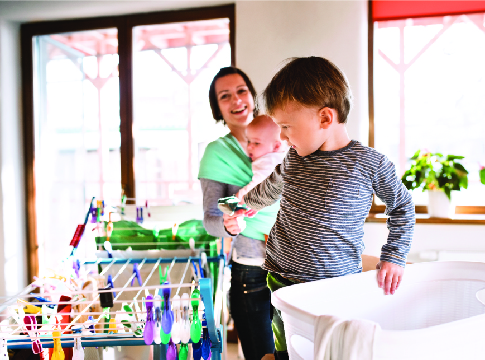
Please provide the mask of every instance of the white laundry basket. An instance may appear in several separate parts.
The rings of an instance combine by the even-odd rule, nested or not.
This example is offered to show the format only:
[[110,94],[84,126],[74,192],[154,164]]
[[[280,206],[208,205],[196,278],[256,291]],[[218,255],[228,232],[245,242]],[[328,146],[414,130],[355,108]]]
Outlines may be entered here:
[[485,359],[485,306],[482,302],[485,290],[477,295],[479,291],[485,289],[485,263],[457,262],[436,262],[407,265],[402,283],[394,295],[384,295],[382,290],[377,287],[376,271],[296,285],[280,289],[272,294],[272,304],[281,311],[285,326],[286,337],[290,359],[313,359],[314,323],[317,315],[330,315],[345,319],[363,319],[373,321],[379,324],[382,330],[376,333],[374,344],[374,360],[467,359]]

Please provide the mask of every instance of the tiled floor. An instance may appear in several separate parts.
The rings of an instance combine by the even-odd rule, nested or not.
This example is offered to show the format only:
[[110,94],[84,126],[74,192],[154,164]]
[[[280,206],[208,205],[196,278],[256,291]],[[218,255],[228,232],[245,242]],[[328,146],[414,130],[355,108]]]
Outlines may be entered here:
[[244,360],[244,358],[238,358],[238,344],[236,343],[228,343],[227,346],[227,356],[226,360]]

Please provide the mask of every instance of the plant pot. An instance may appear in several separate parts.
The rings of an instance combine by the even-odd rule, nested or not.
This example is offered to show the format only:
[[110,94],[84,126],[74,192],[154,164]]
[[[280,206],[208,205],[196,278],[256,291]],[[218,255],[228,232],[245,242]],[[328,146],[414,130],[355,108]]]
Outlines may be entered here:
[[455,207],[453,203],[448,198],[444,192],[439,190],[428,190],[429,201],[428,206],[428,213],[430,217],[447,218],[451,218],[455,213]]

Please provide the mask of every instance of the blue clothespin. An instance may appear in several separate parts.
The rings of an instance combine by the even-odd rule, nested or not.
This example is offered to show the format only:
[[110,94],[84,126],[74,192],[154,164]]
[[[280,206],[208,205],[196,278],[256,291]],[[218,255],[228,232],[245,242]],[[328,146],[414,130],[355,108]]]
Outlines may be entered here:
[[[133,273],[131,274],[136,274],[136,277],[138,281],[140,287],[141,285],[142,287],[142,281],[140,273],[138,268],[138,264],[136,262],[133,266]],[[131,282],[131,286],[133,286],[135,278],[133,278]]]
[[[107,280],[107,284],[112,288],[114,288],[113,279],[112,281],[112,276],[113,275],[109,274]],[[116,297],[116,292],[113,291],[113,296]]]
[[204,270],[201,263],[201,260],[200,257],[198,261],[199,265],[199,272],[200,278],[204,278]]
[[200,277],[198,274],[197,267],[195,261],[192,261],[192,262],[194,269],[195,275],[196,277]]
[[143,224],[143,208],[141,207],[137,207],[137,213],[136,222],[141,224],[142,222]]
[[[42,302],[51,302],[51,301],[42,297],[38,296],[38,294],[34,293],[30,293],[30,295],[34,295],[33,296],[37,301]],[[46,304],[46,306],[52,309],[56,306],[52,304]],[[40,307],[43,305],[37,305],[36,306]]]

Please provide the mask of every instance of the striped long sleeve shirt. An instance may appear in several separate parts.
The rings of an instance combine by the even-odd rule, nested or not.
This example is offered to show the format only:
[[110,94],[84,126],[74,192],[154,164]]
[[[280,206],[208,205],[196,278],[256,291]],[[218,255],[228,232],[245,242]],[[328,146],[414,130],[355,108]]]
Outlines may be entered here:
[[356,141],[351,141],[346,147],[333,151],[318,151],[301,158],[294,149],[290,149],[286,157],[268,178],[257,186],[244,197],[246,204],[254,210],[259,210],[281,199],[280,208],[276,222],[270,233],[266,250],[266,258],[262,268],[289,278],[305,281],[310,281],[356,273],[362,271],[361,256],[364,249],[363,237],[364,233],[364,223],[370,209],[374,192],[386,205],[387,225],[389,232],[387,242],[381,249],[381,260],[404,266],[409,251],[414,230],[415,218],[414,204],[410,194],[397,176],[394,165],[382,154]]

